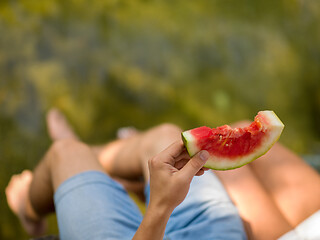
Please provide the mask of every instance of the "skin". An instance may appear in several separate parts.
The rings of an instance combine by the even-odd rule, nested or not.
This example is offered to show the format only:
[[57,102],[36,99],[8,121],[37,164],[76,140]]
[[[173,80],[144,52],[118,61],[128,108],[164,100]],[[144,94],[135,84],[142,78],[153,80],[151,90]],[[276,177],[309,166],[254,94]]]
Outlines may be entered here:
[[[53,210],[52,195],[57,186],[74,174],[91,169],[106,172],[120,182],[129,190],[133,190],[138,194],[142,194],[143,184],[150,179],[152,193],[164,191],[162,195],[152,194],[152,198],[144,219],[134,239],[154,239],[155,235],[161,238],[168,218],[172,210],[184,197],[184,192],[179,194],[178,200],[170,198],[162,187],[170,183],[156,184],[163,180],[163,174],[169,174],[171,180],[177,184],[181,181],[185,188],[190,177],[190,172],[186,173],[182,170],[190,163],[196,168],[184,150],[172,159],[172,149],[164,150],[181,139],[181,129],[171,124],[164,124],[140,133],[100,146],[89,146],[80,142],[63,116],[56,110],[51,110],[48,115],[47,122],[50,135],[54,142],[41,162],[32,173],[27,171],[17,176],[13,176],[6,190],[7,200],[10,208],[16,213],[25,229],[32,235],[43,233],[45,224],[44,217]],[[320,194],[320,183],[319,174],[309,167],[303,160],[281,145],[277,143],[265,156],[247,165],[235,170],[215,172],[222,182],[243,218],[249,239],[275,239],[292,229],[298,224],[320,208],[319,204]],[[200,175],[207,169],[202,167],[195,175]],[[248,122],[236,124],[237,128],[243,126]],[[174,186],[169,186],[172,187],[171,193],[175,191]],[[199,161],[197,155],[195,162]]]
[[[147,133],[136,136],[132,139],[127,139],[110,144],[97,151],[76,139],[73,134],[66,134],[64,130],[67,126],[62,123],[58,124],[53,124],[50,131],[56,139],[32,173],[28,171],[16,176],[13,176],[6,190],[8,205],[19,218],[26,231],[31,235],[36,236],[44,233],[45,216],[54,211],[53,204],[53,194],[61,184],[74,175],[91,170],[105,172],[101,162],[114,174],[119,170],[118,178],[130,171],[128,178],[134,177],[129,169],[122,169],[125,164],[121,162],[121,156],[131,160],[132,168],[138,170],[146,179],[150,179],[150,202],[145,217],[133,239],[162,239],[167,221],[174,208],[183,201],[188,191],[190,183],[193,177],[202,175],[206,169],[202,168],[209,154],[205,151],[191,158],[186,153],[181,140],[176,141],[172,144],[173,140],[169,133],[155,146],[149,139],[153,134],[159,131],[181,131],[170,125],[163,125],[151,130]],[[133,152],[121,151],[114,155],[115,162],[107,162],[104,157],[106,151],[118,144],[125,146],[128,142],[136,147],[138,142],[142,148],[132,148]],[[48,117],[50,119],[49,124],[55,114],[50,113]],[[162,149],[171,144],[166,150]],[[165,189],[161,183],[165,184]]]
[[143,220],[133,239],[135,240],[142,239],[151,239],[149,240],[163,239],[165,228],[171,214],[175,208],[177,206],[184,200],[188,192],[191,181],[194,176],[203,174],[202,168],[209,156],[208,152],[204,151],[201,152],[191,159],[182,167],[178,170],[175,166],[179,161],[188,160],[182,141],[177,141],[170,146],[165,150],[150,160],[148,163],[150,174],[147,175],[150,176],[150,202]]
[[[269,151],[268,153],[249,164],[240,168],[228,171],[214,171],[225,187],[231,198],[239,210],[241,216],[247,224],[248,232],[252,233],[252,239],[276,239],[287,232],[292,229],[315,212],[320,209],[320,177],[318,173],[308,165],[298,156],[277,142]],[[250,125],[249,121],[235,123],[232,127],[242,127]]]

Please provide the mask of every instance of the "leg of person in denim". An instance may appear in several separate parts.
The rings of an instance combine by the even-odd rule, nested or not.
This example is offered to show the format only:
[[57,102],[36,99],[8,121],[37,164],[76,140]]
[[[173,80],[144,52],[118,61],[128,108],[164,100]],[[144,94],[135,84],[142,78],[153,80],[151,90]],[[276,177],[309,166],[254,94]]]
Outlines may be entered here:
[[[215,171],[232,199],[238,208],[241,216],[244,220],[250,224],[252,233],[256,239],[275,239],[295,228],[302,222],[320,210],[320,178],[319,174],[298,156],[277,142],[269,151],[268,153],[251,163],[241,168],[229,171]],[[233,127],[241,127],[249,124],[249,122],[239,122]],[[302,235],[298,239],[310,239]],[[313,230],[314,234],[319,228]]]
[[[19,176],[13,177],[7,189],[9,205],[18,215],[27,231],[32,235],[42,232],[44,224],[44,216],[56,210],[62,239],[102,239],[107,237],[111,239],[127,239],[131,238],[141,222],[142,216],[122,186],[107,175],[106,171],[112,176],[116,176],[122,182],[128,183],[144,176],[148,183],[148,174],[147,160],[164,149],[173,142],[180,138],[180,129],[173,125],[164,124],[129,138],[116,141],[100,147],[90,147],[80,142],[72,131],[61,124],[52,127],[52,117],[48,116],[49,130],[54,142],[43,159],[35,169],[33,173],[26,171]],[[199,218],[203,211],[192,211],[189,199],[198,195],[193,193],[202,188],[192,186],[197,184],[195,180],[192,184],[190,193],[187,197],[186,206],[176,210],[168,226],[168,232],[177,232],[183,228],[186,234],[190,234],[189,230],[183,226],[174,228],[169,226],[175,226],[176,217],[181,213],[189,215],[189,218],[196,221],[189,224],[194,226],[197,221],[204,223],[206,218]],[[235,208],[230,211],[230,204],[226,215],[229,220],[235,218],[241,232],[242,226]],[[26,189],[24,196],[20,195],[20,204],[13,204],[14,200],[10,202],[21,188]],[[210,209],[211,205],[205,205],[202,200],[194,203],[195,205]],[[224,214],[222,210],[215,217],[215,219]],[[221,192],[213,187],[211,192]],[[218,195],[210,193],[206,196]],[[123,184],[130,188],[130,184]],[[214,202],[215,209],[219,209]],[[213,178],[213,183],[218,181]],[[213,216],[212,212],[207,216]],[[226,195],[223,191],[221,195]]]

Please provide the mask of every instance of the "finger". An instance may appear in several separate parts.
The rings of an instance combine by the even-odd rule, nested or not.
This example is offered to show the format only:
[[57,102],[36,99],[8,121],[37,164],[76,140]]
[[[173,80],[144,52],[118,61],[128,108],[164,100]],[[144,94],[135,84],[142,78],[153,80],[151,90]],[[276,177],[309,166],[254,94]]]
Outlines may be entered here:
[[176,159],[176,161],[174,167],[178,169],[178,170],[182,168],[190,159],[190,156],[186,149],[184,147],[184,149],[181,153]]
[[196,176],[200,176],[204,174],[204,170],[202,169],[201,169],[194,175]]
[[192,179],[193,176],[195,176],[197,172],[201,169],[208,159],[209,158],[209,154],[207,151],[203,150],[202,150],[189,160],[187,164],[181,169],[179,173],[184,175]]
[[[188,161],[189,163],[190,159],[183,159],[178,161],[177,161],[174,166],[176,168],[179,170],[187,164]],[[208,171],[210,169],[205,167],[204,167],[200,168],[204,171]]]
[[177,158],[178,157],[183,153],[185,152],[185,147],[182,141],[183,140],[179,140],[177,141],[172,144],[167,148],[168,152],[173,158]]
[[176,158],[184,151],[184,145],[182,141],[183,140],[180,140],[175,142],[168,147],[159,154],[159,159],[164,159],[165,161],[166,162],[173,166],[177,160]]
[[185,148],[182,153],[181,151],[181,153],[177,158],[176,156],[176,160],[177,162],[181,160],[185,159],[189,160],[191,158]]
[[189,160],[190,159],[183,159],[181,160],[176,162],[174,166],[176,168],[179,170],[185,166]]

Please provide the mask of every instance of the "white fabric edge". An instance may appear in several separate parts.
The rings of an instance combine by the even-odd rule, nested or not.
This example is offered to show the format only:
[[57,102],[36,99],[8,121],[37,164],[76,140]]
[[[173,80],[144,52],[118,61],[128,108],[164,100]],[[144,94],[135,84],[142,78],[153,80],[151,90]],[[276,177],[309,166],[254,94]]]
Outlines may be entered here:
[[320,238],[320,210],[316,212],[301,223],[293,230],[285,234],[279,238],[277,239],[280,240],[319,240]]

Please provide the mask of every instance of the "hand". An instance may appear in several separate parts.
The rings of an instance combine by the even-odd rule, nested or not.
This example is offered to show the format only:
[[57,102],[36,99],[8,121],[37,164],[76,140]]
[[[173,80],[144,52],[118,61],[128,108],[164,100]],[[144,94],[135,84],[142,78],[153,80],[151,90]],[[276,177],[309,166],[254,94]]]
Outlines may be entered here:
[[181,140],[171,145],[166,149],[148,161],[150,176],[150,202],[145,215],[133,239],[134,240],[157,240],[163,239],[166,225],[169,218],[174,208],[180,204],[185,198],[188,192],[192,178],[196,175],[198,176],[202,175],[207,168],[202,168],[210,154],[206,151],[202,151],[190,159],[190,158]]
[[162,209],[171,213],[174,209],[177,206],[184,200],[189,190],[192,179],[195,175],[200,176],[208,169],[203,167],[209,157],[209,153],[206,151],[201,151],[192,158],[190,158],[184,146],[182,141],[177,141],[153,158],[149,160],[150,184],[150,202],[149,207],[154,207]]

